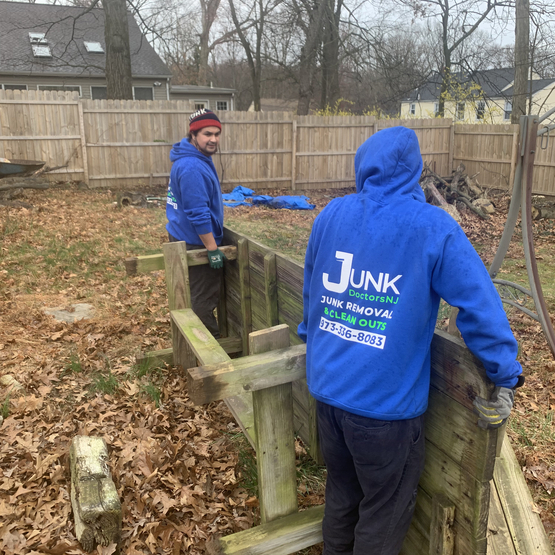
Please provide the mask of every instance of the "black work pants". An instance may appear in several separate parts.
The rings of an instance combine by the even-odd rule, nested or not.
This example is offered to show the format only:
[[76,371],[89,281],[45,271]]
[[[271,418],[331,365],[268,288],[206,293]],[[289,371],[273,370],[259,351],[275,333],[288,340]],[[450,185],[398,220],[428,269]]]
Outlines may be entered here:
[[390,421],[380,421],[356,415],[317,401],[317,409],[320,443],[327,469],[326,498],[325,514],[323,523],[324,555],[398,555],[414,512],[418,482],[424,466],[424,439],[423,416],[408,420]]
[[[220,334],[218,324],[214,314],[214,310],[217,306],[219,302],[222,276],[223,269],[213,269],[207,264],[188,267],[192,309],[215,338],[219,338]],[[187,251],[206,248],[202,245],[193,245],[187,244]],[[170,243],[179,241],[169,234]]]

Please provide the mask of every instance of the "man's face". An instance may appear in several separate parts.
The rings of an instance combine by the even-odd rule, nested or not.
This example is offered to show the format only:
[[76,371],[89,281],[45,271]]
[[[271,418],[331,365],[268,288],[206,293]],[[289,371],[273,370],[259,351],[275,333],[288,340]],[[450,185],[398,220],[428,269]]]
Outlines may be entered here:
[[193,135],[192,143],[200,152],[207,156],[212,156],[216,151],[219,143],[221,131],[217,126],[209,126],[199,130],[195,137]]

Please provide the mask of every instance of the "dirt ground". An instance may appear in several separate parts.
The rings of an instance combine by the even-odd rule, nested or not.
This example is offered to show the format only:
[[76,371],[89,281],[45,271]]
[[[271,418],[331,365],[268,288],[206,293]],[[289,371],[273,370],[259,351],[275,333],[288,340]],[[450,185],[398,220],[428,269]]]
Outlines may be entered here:
[[[97,435],[105,438],[110,448],[110,465],[124,510],[122,554],[202,554],[210,538],[246,529],[259,521],[253,454],[222,403],[197,408],[188,400],[185,377],[172,366],[148,371],[135,364],[136,353],[170,347],[170,338],[163,271],[130,278],[125,275],[123,260],[128,256],[158,252],[166,239],[164,208],[116,207],[116,192],[79,190],[70,184],[43,191],[26,191],[24,200],[34,208],[0,207],[0,413],[4,419],[0,429],[0,552],[6,554],[83,554],[75,536],[69,492],[68,446],[75,435]],[[555,439],[552,417],[555,406],[555,364],[538,325],[519,313],[510,315],[526,377],[526,384],[519,393],[509,432],[546,529],[555,545],[554,489],[555,485]],[[226,210],[226,222],[235,228],[301,261],[313,218],[338,191],[320,191],[309,194],[317,210],[304,212],[241,207]],[[508,197],[500,196],[494,198],[498,213],[486,222],[464,211],[462,225],[486,263],[491,262],[507,215]],[[322,503],[323,472],[311,466],[301,442],[297,443],[300,507]],[[549,267],[555,250],[553,223],[546,220],[536,224],[538,258]],[[58,322],[43,309],[59,307],[71,313],[77,303],[90,303],[96,312],[93,318],[72,323]],[[508,255],[509,270],[517,275],[522,271],[522,248],[515,239]],[[96,548],[96,554],[109,555],[115,551],[114,546]],[[547,300],[553,315],[555,298],[550,296]],[[163,196],[164,191],[152,191],[153,196]]]

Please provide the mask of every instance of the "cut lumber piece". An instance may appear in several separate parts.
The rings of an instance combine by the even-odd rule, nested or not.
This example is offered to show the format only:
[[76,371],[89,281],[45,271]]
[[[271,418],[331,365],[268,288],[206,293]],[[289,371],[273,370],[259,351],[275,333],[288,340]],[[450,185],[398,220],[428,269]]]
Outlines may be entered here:
[[321,528],[324,511],[324,505],[305,510],[288,516],[282,517],[262,525],[213,541],[209,548],[209,553],[215,555],[287,555],[323,541]]
[[76,436],[73,440],[70,447],[71,491],[71,498],[75,524],[76,537],[85,551],[90,552],[99,544],[105,546],[114,543],[119,544],[121,537],[122,515],[121,504],[108,467],[108,454],[106,442],[100,437]]
[[[136,356],[136,362],[140,365],[144,364],[150,368],[154,368],[159,365],[163,364],[174,365],[173,347],[169,348],[143,353]],[[242,339],[239,337],[225,337],[217,339],[218,342],[227,354],[236,354],[242,352]]]
[[490,491],[490,503],[488,519],[487,555],[518,555],[516,551],[510,534],[507,525],[497,490],[492,480]]
[[[292,384],[289,382],[253,392],[253,412],[257,443],[256,453],[258,476],[258,493],[260,501],[261,522],[265,523],[290,514],[297,512],[296,462],[294,440],[293,405]],[[252,355],[290,346],[289,326],[283,324],[249,334],[249,351]]]
[[189,395],[195,404],[202,404],[250,391],[255,391],[301,379],[306,376],[306,345],[304,344],[231,360],[219,364],[209,365],[189,369],[188,378]]
[[455,513],[455,506],[446,496],[439,494],[432,497],[432,516],[430,528],[430,544],[429,555],[453,555],[455,542],[453,528]]
[[539,554],[544,555],[551,555],[552,553],[549,540],[539,516],[534,510],[533,500],[511,445],[508,437],[505,437],[501,451],[501,456],[497,458],[494,473],[494,482],[511,536],[517,553],[525,555]]
[[[223,362],[232,361],[227,354],[207,329],[196,314],[190,309],[170,311],[172,321],[179,330],[182,337],[200,364],[217,364]],[[244,432],[251,445],[256,448],[252,406],[252,393],[248,392],[226,399],[225,403]]]
[[[157,254],[134,257],[130,257],[124,260],[127,275],[131,276],[158,270],[164,270],[164,253],[157,253]],[[187,251],[187,262],[188,266],[192,266],[208,264],[207,251],[206,249]],[[228,261],[237,259],[237,248],[234,246],[221,246],[220,249],[226,256]]]

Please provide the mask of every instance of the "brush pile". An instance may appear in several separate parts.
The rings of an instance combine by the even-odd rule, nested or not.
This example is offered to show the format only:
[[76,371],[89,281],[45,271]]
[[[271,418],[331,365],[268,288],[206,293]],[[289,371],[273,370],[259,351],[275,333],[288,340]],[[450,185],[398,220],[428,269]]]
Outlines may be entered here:
[[450,177],[441,177],[432,170],[429,165],[425,162],[420,182],[428,203],[436,205],[450,213],[454,219],[460,222],[460,215],[457,209],[457,204],[466,206],[483,219],[489,218],[489,214],[495,213],[495,208],[492,203],[487,197],[486,193],[476,180],[476,175],[470,176],[465,173],[465,166],[461,163]]

